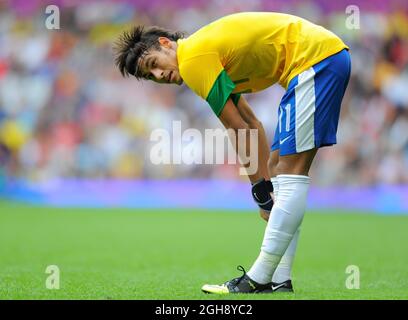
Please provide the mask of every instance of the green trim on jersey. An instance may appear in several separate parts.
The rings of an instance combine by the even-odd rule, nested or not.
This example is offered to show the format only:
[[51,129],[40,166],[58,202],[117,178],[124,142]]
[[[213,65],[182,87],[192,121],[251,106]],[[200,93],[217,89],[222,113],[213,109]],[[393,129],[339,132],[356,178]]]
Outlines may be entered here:
[[224,69],[218,76],[209,93],[206,100],[210,105],[215,114],[218,116],[220,115],[223,109],[228,98],[231,97],[235,104],[237,104],[240,96],[241,95],[231,94],[235,87],[235,85],[228,75]]
[[237,106],[240,98],[241,94],[237,93],[238,94],[231,94],[231,96],[230,96],[235,105]]

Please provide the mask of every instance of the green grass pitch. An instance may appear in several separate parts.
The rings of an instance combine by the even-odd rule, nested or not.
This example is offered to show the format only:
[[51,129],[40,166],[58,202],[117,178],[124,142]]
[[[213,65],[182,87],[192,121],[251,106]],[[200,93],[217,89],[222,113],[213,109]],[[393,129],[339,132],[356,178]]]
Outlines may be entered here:
[[[0,299],[408,299],[408,216],[388,216],[334,212],[327,213],[307,212],[302,228],[294,270],[295,294],[239,295],[218,296],[201,294],[200,287],[205,283],[220,283],[240,275],[235,266],[242,264],[247,270],[258,254],[265,226],[255,210],[251,212],[188,210],[75,209],[61,209],[27,206],[0,202]],[[48,265],[57,265],[60,270],[60,290],[47,290],[45,284],[48,275],[44,271]],[[349,290],[345,287],[347,265],[358,265],[360,272],[360,289]]]

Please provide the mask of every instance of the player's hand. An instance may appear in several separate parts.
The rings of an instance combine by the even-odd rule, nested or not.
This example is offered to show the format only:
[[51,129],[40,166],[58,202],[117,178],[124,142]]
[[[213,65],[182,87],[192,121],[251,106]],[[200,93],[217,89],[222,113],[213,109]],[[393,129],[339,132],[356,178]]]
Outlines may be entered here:
[[260,208],[259,211],[261,218],[267,222],[268,222],[270,214],[271,213]]

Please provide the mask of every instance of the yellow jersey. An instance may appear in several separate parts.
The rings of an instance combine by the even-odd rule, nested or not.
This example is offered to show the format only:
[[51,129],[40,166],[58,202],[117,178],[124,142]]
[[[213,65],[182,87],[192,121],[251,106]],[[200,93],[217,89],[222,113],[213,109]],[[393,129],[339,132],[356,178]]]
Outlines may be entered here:
[[320,61],[348,47],[340,38],[330,31],[299,17],[287,14],[271,12],[244,12],[225,16],[205,26],[186,38],[177,40],[177,57],[180,74],[186,85],[198,95],[207,101],[218,117],[230,95],[236,104],[240,93],[248,93],[260,91],[274,84],[278,83],[286,89],[291,79]]

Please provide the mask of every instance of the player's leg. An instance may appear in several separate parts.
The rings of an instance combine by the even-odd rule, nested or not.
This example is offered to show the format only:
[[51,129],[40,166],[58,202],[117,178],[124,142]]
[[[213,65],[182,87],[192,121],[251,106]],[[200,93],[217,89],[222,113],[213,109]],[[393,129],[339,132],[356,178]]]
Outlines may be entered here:
[[[272,285],[275,289],[275,292],[293,292],[292,279],[291,273],[292,273],[293,264],[298,242],[300,231],[300,226],[295,233],[285,253],[282,257],[280,262],[275,271],[272,278]],[[279,195],[279,187],[277,175],[278,175],[277,169],[279,161],[279,150],[275,150],[270,153],[268,164],[268,170],[271,177],[271,182],[272,182],[274,191],[273,192],[274,201],[276,202]]]
[[248,276],[257,283],[264,284],[269,283],[282,258],[283,257],[302,222],[306,206],[306,202],[310,181],[308,174],[311,164],[318,149],[313,149],[297,154],[280,156],[277,168],[277,176],[279,188],[277,200],[274,204],[269,218],[262,245],[260,254],[248,273]]
[[[299,238],[300,228],[298,228],[280,262],[273,275],[272,280],[273,287],[278,288],[276,291],[283,291],[281,292],[293,291],[291,279],[291,274],[293,266],[294,258],[296,252],[298,240]],[[279,187],[277,175],[278,175],[277,171],[279,160],[279,148],[270,153],[268,164],[268,170],[271,177],[271,181],[274,189],[273,194],[274,202],[276,202],[279,195]]]
[[[273,291],[271,280],[274,272],[288,248],[290,243],[299,227],[302,221],[306,205],[306,198],[310,180],[307,175],[314,157],[317,151],[317,148],[297,154],[285,156],[280,156],[277,168],[277,176],[279,187],[278,196],[272,210],[268,221],[260,254],[250,270],[246,274],[244,269],[240,267],[244,274],[240,277],[231,280],[222,285],[207,285],[203,286],[202,290],[207,293],[269,293]],[[276,289],[280,289],[279,284]]]
[[[276,175],[277,183],[277,196],[269,218],[260,255],[259,256],[247,274],[244,272],[243,276],[231,280],[221,286],[215,285],[206,285],[201,289],[205,292],[212,293],[251,292],[256,293],[261,292],[265,293],[272,292],[271,287],[271,281],[273,273],[278,266],[282,257],[290,246],[291,241],[296,233],[301,223],[305,209],[306,203],[306,197],[309,184],[308,172],[317,150],[318,149],[314,149],[297,154],[283,156],[279,156],[279,150],[277,150],[274,142],[275,148],[272,152],[272,156],[268,166],[272,167],[271,175]],[[277,289],[281,289],[280,285],[277,285]],[[282,289],[288,289],[285,282],[285,288]],[[292,246],[295,247],[296,243]]]
[[296,231],[289,245],[281,259],[272,277],[272,287],[274,292],[293,292],[292,275],[292,270],[299,238],[301,226]]
[[[303,197],[303,201],[299,201],[299,196],[295,205],[299,205],[300,209],[289,208],[287,209],[297,214],[291,216],[295,219],[287,219],[287,213],[273,208],[268,223],[274,222],[274,228],[280,235],[264,241],[260,255],[248,274],[246,274],[244,269],[240,267],[244,274],[240,277],[231,280],[222,285],[204,285],[202,290],[207,293],[228,293],[239,292],[268,293],[272,292],[272,286],[271,282],[273,271],[279,264],[281,267],[281,271],[285,274],[290,271],[293,259],[294,252],[297,244],[297,239],[293,239],[301,222],[298,218],[304,211],[306,197]],[[275,204],[274,207],[280,204],[281,202],[286,203],[287,199],[286,193],[288,178],[292,173],[292,179],[289,179],[290,184],[295,188],[290,189],[292,193],[289,197],[290,198],[299,191],[295,184],[292,180],[295,180],[296,174],[303,173],[307,175],[314,156],[317,150],[312,150],[297,155],[284,157],[279,157],[279,150],[272,151],[268,165],[271,169],[269,173],[273,176]],[[292,291],[290,279],[285,279],[283,282],[276,285],[278,291]],[[275,242],[279,247],[277,252],[275,247],[271,250],[277,254],[271,255],[264,251],[269,249],[270,245],[270,241]],[[283,201],[280,200],[280,181],[283,185]],[[279,239],[284,235],[289,243],[285,244]],[[288,226],[284,225],[278,225],[285,221],[290,223]],[[280,173],[288,173],[287,177],[281,176]],[[286,264],[280,262],[282,256],[286,257],[281,261],[286,261]],[[286,228],[284,232],[278,231],[283,228]],[[289,166],[293,170],[286,170]],[[287,203],[282,207],[287,208]],[[302,189],[300,193],[305,193]],[[289,254],[284,255],[285,251]]]
[[[326,59],[300,74],[292,80],[286,93],[281,102],[279,116],[279,160],[276,170],[279,185],[278,198],[272,209],[265,233],[260,255],[248,273],[250,279],[258,283],[266,283],[273,274],[280,260],[299,227],[303,219],[310,180],[308,172],[318,148],[335,144],[341,103],[350,75],[350,58],[348,52],[344,50]],[[278,149],[275,145],[271,149]]]

